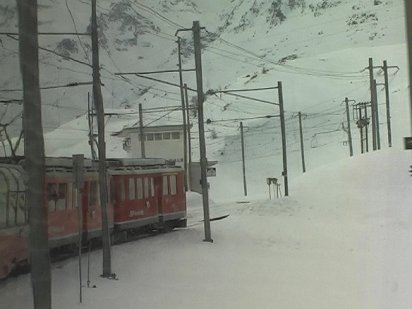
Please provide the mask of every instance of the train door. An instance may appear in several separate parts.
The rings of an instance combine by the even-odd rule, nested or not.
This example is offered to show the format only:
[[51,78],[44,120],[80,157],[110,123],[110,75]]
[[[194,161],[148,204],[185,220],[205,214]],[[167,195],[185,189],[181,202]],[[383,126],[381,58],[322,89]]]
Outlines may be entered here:
[[49,244],[52,248],[72,243],[78,232],[78,215],[73,203],[73,188],[70,175],[46,175],[46,188],[45,197],[48,213],[48,222]]

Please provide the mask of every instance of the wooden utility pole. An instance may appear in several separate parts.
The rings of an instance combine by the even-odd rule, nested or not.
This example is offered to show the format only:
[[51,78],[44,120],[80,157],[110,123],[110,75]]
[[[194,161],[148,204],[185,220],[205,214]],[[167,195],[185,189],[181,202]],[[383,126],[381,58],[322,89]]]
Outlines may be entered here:
[[304,150],[303,130],[302,125],[302,121],[301,112],[298,113],[299,121],[300,139],[301,154],[302,168],[304,174],[306,171],[305,161]]
[[106,148],[105,139],[104,116],[104,110],[103,99],[101,90],[100,69],[99,61],[98,40],[97,20],[96,9],[96,0],[92,0],[92,54],[93,76],[93,93],[95,106],[97,117],[98,133],[99,179],[100,199],[102,219],[103,270],[102,277],[108,278],[112,278],[113,274],[111,270],[111,259],[110,236],[108,217],[108,209],[107,205],[108,203],[107,186],[106,163]]
[[39,82],[38,37],[37,0],[27,1],[17,0],[19,27],[19,43],[20,65],[23,87],[24,108],[23,119],[25,163],[24,167],[28,177],[27,182],[27,206],[30,213],[30,228],[29,245],[31,268],[31,278],[34,309],[51,309],[51,281],[50,260],[48,244],[48,231],[46,215],[48,211],[44,207],[45,167],[45,158],[41,111],[41,98]]
[[247,196],[247,188],[245,170],[245,154],[244,137],[243,124],[244,123],[240,122],[241,140],[242,159],[242,165],[243,179],[244,191],[244,195]]
[[187,85],[185,82],[184,86],[185,94],[185,103],[187,122],[186,120],[187,126],[187,130],[188,150],[188,167],[187,174],[188,186],[188,190],[191,191],[191,181],[192,169],[191,171],[192,166],[191,141],[191,129],[190,118],[189,107],[188,92]]
[[88,93],[88,117],[89,135],[89,144],[91,148],[91,155],[93,160],[97,160],[97,156],[94,147],[94,139],[93,120],[93,116],[92,118],[93,113],[93,109],[90,103],[90,93]]
[[184,147],[183,151],[184,159],[184,172],[185,170],[184,179],[185,191],[189,190],[188,189],[187,178],[187,144],[186,123],[186,113],[185,106],[184,91],[183,78],[182,69],[181,48],[181,39],[179,36],[177,41],[178,45],[178,57],[179,79],[180,84],[181,104],[182,108],[183,128],[183,135]]
[[204,99],[202,75],[201,49],[200,30],[201,30],[200,26],[199,21],[194,21],[192,31],[193,31],[194,43],[195,64],[196,72],[197,93],[198,105],[198,115],[199,137],[200,156],[201,176],[202,195],[204,216],[204,223],[205,237],[204,241],[213,242],[211,235],[210,223],[209,208],[208,185],[207,180],[207,167],[206,148],[204,128],[204,124],[203,107]]
[[388,146],[392,148],[392,141],[391,124],[390,105],[389,87],[388,68],[387,62],[385,59],[383,62],[384,79],[385,87],[386,111],[387,125],[388,142]]
[[139,134],[141,150],[141,156],[142,158],[146,158],[145,151],[145,139],[143,121],[143,114],[142,105],[143,104],[139,103]]
[[349,104],[349,100],[346,96],[345,100],[346,108],[347,122],[347,126],[348,142],[349,146],[350,156],[353,156],[353,149],[352,140],[350,124]]
[[283,170],[282,174],[284,178],[285,196],[289,196],[288,187],[288,180],[287,163],[287,159],[286,140],[286,136],[285,123],[284,112],[283,97],[282,82],[278,81],[278,87],[277,85],[278,91],[279,104],[280,114],[281,130],[282,140],[282,144]]

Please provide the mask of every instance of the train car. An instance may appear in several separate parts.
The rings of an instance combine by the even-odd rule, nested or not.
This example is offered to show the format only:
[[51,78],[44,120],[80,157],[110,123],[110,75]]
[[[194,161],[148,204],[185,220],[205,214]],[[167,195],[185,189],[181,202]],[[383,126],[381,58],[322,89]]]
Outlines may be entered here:
[[[79,206],[77,202],[77,191],[75,187],[73,170],[71,158],[46,158],[45,199],[48,211],[48,230],[49,244],[50,248],[55,248],[67,245],[77,244],[79,236],[79,224],[81,224],[82,238],[85,241],[100,238],[102,234],[102,227],[99,186],[98,174],[97,170],[93,168],[90,160],[85,160],[84,181],[84,187],[82,191],[80,200],[81,204],[82,214],[79,214]],[[113,210],[110,203],[108,204],[109,220],[109,228],[113,229]]]
[[[122,240],[130,234],[138,232],[142,229],[156,229],[169,230],[174,227],[186,225],[186,200],[184,188],[184,174],[182,169],[162,159],[110,159],[108,163],[109,225],[113,241]],[[73,170],[71,158],[45,158],[45,169],[44,205],[48,228],[49,248],[53,249],[68,246],[77,246],[80,232],[84,242],[102,238],[102,227],[98,173],[90,160],[85,160],[84,185],[80,198],[81,204],[81,214],[79,210],[77,191],[75,187]],[[28,263],[29,259],[28,239],[29,231],[29,213],[26,203],[25,173],[20,164],[0,164],[0,279],[7,277],[14,268]]]
[[114,226],[116,232],[122,232],[123,238],[127,237],[127,233],[138,230],[142,227],[152,229],[169,229],[178,226],[184,226],[186,222],[186,202],[183,178],[183,170],[173,165],[162,159],[114,159],[110,161],[108,172],[110,179],[110,183],[111,199],[114,210]]

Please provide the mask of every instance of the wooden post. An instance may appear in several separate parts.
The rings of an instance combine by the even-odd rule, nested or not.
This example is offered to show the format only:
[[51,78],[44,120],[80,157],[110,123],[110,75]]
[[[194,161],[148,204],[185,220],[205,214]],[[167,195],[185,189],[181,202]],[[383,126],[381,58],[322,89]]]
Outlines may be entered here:
[[360,138],[361,150],[361,154],[365,153],[364,152],[364,142],[363,133],[362,116],[362,107],[359,103],[357,108],[358,110],[359,121],[358,126],[358,127],[360,131]]
[[30,211],[30,226],[29,245],[31,268],[31,279],[34,309],[51,309],[51,281],[50,260],[48,244],[47,210],[44,206],[45,168],[45,156],[41,109],[41,99],[39,83],[38,38],[37,0],[28,1],[24,0],[17,0],[18,12],[20,68],[22,77],[24,105],[23,120],[25,162],[24,167],[27,174],[27,206]]

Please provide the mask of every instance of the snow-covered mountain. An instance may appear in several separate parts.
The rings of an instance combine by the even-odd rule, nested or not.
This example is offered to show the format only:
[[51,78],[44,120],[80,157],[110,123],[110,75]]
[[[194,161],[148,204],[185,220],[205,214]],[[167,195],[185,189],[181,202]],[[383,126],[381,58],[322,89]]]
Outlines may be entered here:
[[[401,69],[390,71],[390,89],[394,146],[401,147],[401,138],[408,134],[409,122],[406,101],[408,90],[403,0],[397,0],[223,0],[211,2],[196,0],[99,0],[98,5],[100,32],[100,49],[105,107],[117,109],[136,108],[139,102],[145,108],[180,105],[180,94],[177,88],[129,75],[121,77],[113,73],[175,69],[177,64],[176,29],[191,27],[195,19],[206,29],[202,32],[204,88],[208,94],[213,90],[270,87],[282,80],[285,106],[289,161],[291,175],[300,173],[300,149],[297,111],[304,113],[303,125],[308,169],[330,161],[347,157],[348,151],[343,99],[347,97],[358,102],[369,100],[368,58],[373,57],[375,66],[382,65],[383,60]],[[280,124],[277,118],[263,118],[279,112],[276,106],[225,95],[208,95],[205,104],[208,158],[228,163],[220,168],[227,181],[239,181],[240,144],[239,121],[244,118],[245,131],[247,168],[249,175],[279,175],[281,170]],[[47,153],[51,155],[70,155],[73,149],[90,154],[87,142],[87,103],[90,87],[83,86],[42,91]],[[89,28],[90,3],[83,0],[41,0],[39,4],[39,31],[70,31],[86,32]],[[40,57],[42,86],[63,85],[71,82],[91,80],[91,71],[88,66],[42,51]],[[40,36],[40,44],[61,54],[86,62],[91,62],[90,41],[86,36]],[[16,41],[10,37],[1,36],[0,55],[0,70],[7,73],[0,76],[0,90],[21,88]],[[0,31],[17,32],[17,18],[14,0],[3,0],[0,6]],[[183,62],[185,69],[194,67],[192,38],[190,32],[179,32],[182,38]],[[387,145],[386,139],[385,96],[383,88],[379,86],[378,93],[381,113],[380,124],[383,148]],[[108,134],[137,122],[129,116],[108,119]],[[21,111],[21,105],[0,106],[2,114],[1,122],[5,123]],[[277,102],[277,91],[254,92],[251,96],[267,101]],[[114,138],[108,145],[108,153],[119,155],[122,140]],[[359,155],[359,134],[353,118],[352,133],[354,137],[355,153]],[[9,92],[1,91],[0,99],[21,99],[21,92]],[[178,82],[178,76],[166,72],[152,77],[174,82]],[[183,81],[195,89],[195,77],[193,73],[185,73]],[[197,155],[196,119],[194,117],[193,144],[194,160]],[[151,123],[165,113],[144,115]],[[382,72],[376,68],[375,77],[379,84],[383,82]],[[179,121],[180,113],[167,115],[170,120]],[[9,128],[15,132],[21,127],[17,120]],[[232,153],[238,153],[239,161],[233,162]],[[190,101],[195,103],[195,94],[190,94]],[[260,178],[252,183],[262,182]]]

